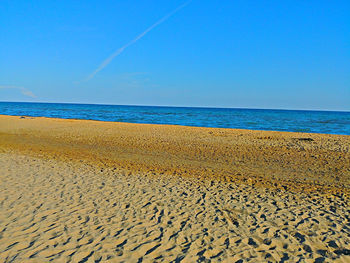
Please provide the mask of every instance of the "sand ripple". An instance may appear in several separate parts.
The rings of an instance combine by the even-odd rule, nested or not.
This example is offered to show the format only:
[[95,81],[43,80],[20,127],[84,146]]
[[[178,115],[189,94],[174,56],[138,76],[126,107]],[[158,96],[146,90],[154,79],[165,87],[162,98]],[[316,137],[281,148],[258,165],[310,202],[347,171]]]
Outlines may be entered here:
[[83,164],[46,160],[9,153],[0,153],[0,262],[45,262],[49,261],[66,262],[100,262],[104,261],[119,262],[214,262],[218,261],[231,262],[328,262],[350,262],[350,210],[343,196],[294,193],[283,191],[277,191],[211,180],[206,182],[192,178],[161,176],[142,174],[129,175],[112,168],[103,169]]

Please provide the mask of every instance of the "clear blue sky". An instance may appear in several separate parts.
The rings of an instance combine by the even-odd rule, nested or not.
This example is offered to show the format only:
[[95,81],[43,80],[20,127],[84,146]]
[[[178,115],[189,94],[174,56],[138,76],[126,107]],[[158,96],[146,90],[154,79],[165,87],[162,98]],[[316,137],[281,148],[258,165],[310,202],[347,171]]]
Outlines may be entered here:
[[91,74],[112,54],[138,36],[148,28],[185,2],[181,0],[163,1],[145,0],[93,1],[1,0],[0,5],[0,101],[30,101],[152,105],[232,107],[301,109],[350,110],[350,1],[301,1],[274,1],[194,0],[123,50],[91,78]]

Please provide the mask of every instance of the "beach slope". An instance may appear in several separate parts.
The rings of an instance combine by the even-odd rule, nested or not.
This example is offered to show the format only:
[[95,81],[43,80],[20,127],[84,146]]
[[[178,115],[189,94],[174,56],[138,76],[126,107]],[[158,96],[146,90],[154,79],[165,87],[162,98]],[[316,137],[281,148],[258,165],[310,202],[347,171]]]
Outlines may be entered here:
[[349,209],[350,169],[350,136],[188,127],[165,125],[155,125],[8,116],[0,116],[0,261],[22,261],[44,262],[50,260],[79,262],[98,261],[125,262],[214,261],[235,262],[242,259],[258,262],[274,261],[295,262],[333,261],[348,262],[350,258],[350,213]]

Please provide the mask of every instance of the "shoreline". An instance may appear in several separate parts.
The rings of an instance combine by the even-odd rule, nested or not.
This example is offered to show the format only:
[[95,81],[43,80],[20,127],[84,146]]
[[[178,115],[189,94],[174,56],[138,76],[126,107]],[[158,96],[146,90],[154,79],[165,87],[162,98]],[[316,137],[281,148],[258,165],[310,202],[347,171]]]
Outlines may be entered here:
[[[327,135],[331,135],[350,136],[350,134],[340,133],[332,133],[310,132],[299,131],[281,130],[258,129],[240,128],[224,127],[204,126],[200,126],[180,124],[155,123],[139,122],[140,123],[130,122],[126,122],[105,120],[89,119],[70,118],[56,117],[37,116],[23,115],[12,115],[0,114],[0,116],[9,117],[33,118],[44,118],[49,119],[66,120],[89,121],[93,121],[111,123],[120,123],[133,124],[150,125],[173,126],[187,127],[202,128],[223,129],[238,130],[257,131],[276,132],[287,132],[306,134],[314,134]],[[326,112],[343,113],[348,114],[350,112],[344,111],[323,111]],[[280,110],[283,111],[305,111],[303,110]],[[123,106],[128,107],[128,105],[120,105]],[[242,109],[243,110],[250,110],[248,109]],[[251,109],[254,110],[260,110],[258,109]],[[321,111],[314,111],[317,112],[323,112]],[[266,109],[260,109],[263,111]],[[148,107],[153,107],[151,106],[145,106]],[[226,109],[224,108],[218,108],[221,109]],[[90,105],[89,103],[85,105]],[[74,105],[76,104],[71,104]],[[84,105],[86,104],[81,104]],[[134,106],[129,106],[132,107]]]

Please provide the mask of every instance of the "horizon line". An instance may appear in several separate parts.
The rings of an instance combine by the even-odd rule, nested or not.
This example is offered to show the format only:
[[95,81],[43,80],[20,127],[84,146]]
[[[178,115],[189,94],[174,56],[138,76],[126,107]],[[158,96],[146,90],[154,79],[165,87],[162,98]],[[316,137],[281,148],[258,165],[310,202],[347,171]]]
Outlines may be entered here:
[[141,107],[157,107],[180,108],[197,108],[202,109],[200,108],[213,109],[226,109],[259,110],[271,110],[294,111],[307,111],[328,112],[341,112],[350,113],[350,109],[348,110],[340,110],[318,109],[301,109],[279,108],[268,108],[246,107],[234,107],[212,106],[189,106],[161,105],[156,105],[134,104],[121,104],[99,103],[95,103],[73,102],[56,102],[34,101],[4,101],[0,100],[0,103],[29,103],[36,104],[34,103],[43,104],[66,104],[85,105],[89,105],[112,106],[118,106]]

